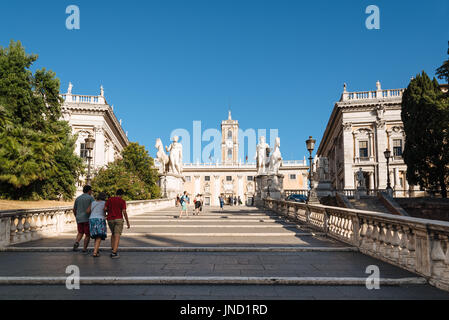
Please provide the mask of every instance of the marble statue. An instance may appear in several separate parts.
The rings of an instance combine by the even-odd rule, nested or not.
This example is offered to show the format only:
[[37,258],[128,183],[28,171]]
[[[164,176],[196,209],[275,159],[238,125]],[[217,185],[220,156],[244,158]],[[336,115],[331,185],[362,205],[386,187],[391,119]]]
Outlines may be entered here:
[[174,135],[172,145],[171,143],[169,147],[166,147],[166,151],[169,152],[169,173],[172,173],[177,175],[181,175],[182,173],[182,147],[181,143],[178,142],[179,137]]
[[366,187],[365,178],[363,173],[362,168],[359,168],[359,171],[357,171],[356,176],[358,188],[364,188]]
[[279,169],[281,165],[282,161],[282,158],[280,150],[280,138],[276,136],[274,150],[271,155],[269,159],[268,173],[273,174],[279,174]]
[[160,171],[160,173],[165,174],[168,172],[169,168],[169,158],[165,152],[164,149],[162,142],[160,138],[159,137],[156,141],[155,147],[158,150],[156,155],[159,163],[161,164]]
[[100,96],[102,96],[103,98],[104,94],[104,89],[102,85],[101,84],[100,91]]
[[72,94],[72,90],[73,86],[71,82],[69,82],[69,84],[67,94]]
[[267,162],[267,149],[269,149],[269,145],[265,142],[265,138],[266,137],[262,136],[259,139],[260,143],[256,146],[256,158],[257,172],[260,176],[260,174],[265,174]]

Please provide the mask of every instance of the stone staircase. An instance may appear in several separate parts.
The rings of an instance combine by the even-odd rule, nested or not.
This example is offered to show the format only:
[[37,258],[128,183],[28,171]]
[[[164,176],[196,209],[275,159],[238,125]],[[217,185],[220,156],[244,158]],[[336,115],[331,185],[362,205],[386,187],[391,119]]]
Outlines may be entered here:
[[[425,279],[397,267],[362,254],[355,248],[326,237],[310,228],[287,221],[272,213],[258,208],[243,207],[225,207],[224,211],[214,207],[208,207],[198,216],[178,218],[179,208],[172,208],[139,214],[130,218],[131,229],[125,229],[120,246],[120,259],[110,259],[109,254],[110,237],[103,242],[101,256],[97,258],[70,250],[76,233],[66,233],[56,237],[37,240],[0,249],[0,299],[104,299],[318,299],[404,299],[409,298],[432,299],[449,299],[449,293],[437,289],[427,284]],[[77,266],[80,271],[81,290],[66,290],[66,266]],[[368,290],[366,286],[366,267],[376,265],[380,271],[380,290]]]
[[379,212],[391,214],[391,213],[383,204],[377,197],[360,197],[360,199],[359,200],[353,199],[348,199],[352,206],[356,209],[362,210]]

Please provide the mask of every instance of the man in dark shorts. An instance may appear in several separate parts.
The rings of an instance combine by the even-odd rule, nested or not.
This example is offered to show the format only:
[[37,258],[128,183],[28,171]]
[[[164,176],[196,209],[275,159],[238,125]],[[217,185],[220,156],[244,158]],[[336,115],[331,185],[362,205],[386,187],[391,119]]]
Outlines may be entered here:
[[112,234],[111,239],[111,247],[112,251],[110,256],[113,258],[120,258],[117,252],[120,240],[121,235],[123,230],[124,222],[123,218],[124,216],[129,230],[130,226],[126,210],[126,201],[120,197],[124,194],[124,190],[118,189],[115,197],[109,198],[106,202],[104,210],[107,214],[108,225],[110,229]]
[[91,204],[94,200],[92,196],[92,190],[91,186],[86,185],[83,189],[83,194],[78,197],[75,201],[73,211],[75,215],[76,219],[78,232],[75,243],[73,247],[73,251],[76,251],[83,236],[85,236],[84,241],[83,254],[88,252],[87,248],[89,244],[90,240],[89,223],[89,216],[86,211]]

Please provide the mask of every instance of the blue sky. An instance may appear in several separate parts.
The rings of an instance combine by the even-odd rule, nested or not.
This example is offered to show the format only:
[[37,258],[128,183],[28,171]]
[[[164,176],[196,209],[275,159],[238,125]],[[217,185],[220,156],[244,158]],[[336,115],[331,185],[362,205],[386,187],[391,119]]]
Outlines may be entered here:
[[[340,98],[343,82],[347,82],[349,91],[374,90],[376,81],[380,80],[383,88],[401,88],[407,86],[410,78],[422,70],[433,76],[435,70],[447,57],[447,42],[449,38],[449,0],[410,1],[402,0],[346,1],[183,0],[151,1],[49,1],[2,1],[0,13],[0,46],[7,46],[11,39],[22,41],[28,52],[39,54],[39,60],[34,67],[54,70],[61,81],[61,91],[66,92],[69,80],[74,84],[73,93],[93,95],[98,94],[100,85],[104,85],[106,97],[132,140],[144,144],[154,157],[154,140],[160,136],[167,145],[171,131],[183,127],[191,132],[193,120],[202,120],[202,129],[219,128],[221,120],[227,118],[229,103],[234,118],[238,119],[242,129],[278,129],[284,160],[301,159],[306,155],[305,140],[311,135],[320,140],[335,102]],[[81,13],[81,30],[69,30],[65,28],[66,7],[72,4],[79,6]],[[372,3],[380,8],[380,30],[367,30],[365,8]]]

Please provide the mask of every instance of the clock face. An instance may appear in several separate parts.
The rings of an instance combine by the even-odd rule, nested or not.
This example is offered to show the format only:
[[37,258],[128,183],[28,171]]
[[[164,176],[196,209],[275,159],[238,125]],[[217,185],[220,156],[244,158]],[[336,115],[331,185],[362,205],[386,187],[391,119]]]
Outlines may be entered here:
[[231,140],[227,140],[226,142],[226,146],[229,148],[232,148],[233,144]]

